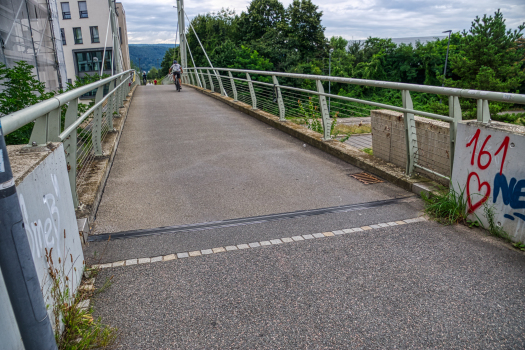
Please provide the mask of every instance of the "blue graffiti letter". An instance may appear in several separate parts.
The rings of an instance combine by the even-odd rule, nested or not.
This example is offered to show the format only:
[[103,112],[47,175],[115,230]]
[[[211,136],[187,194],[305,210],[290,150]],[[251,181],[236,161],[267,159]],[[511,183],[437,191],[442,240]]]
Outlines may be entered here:
[[511,199],[513,192],[514,187],[516,183],[516,179],[512,178],[509,185],[507,182],[506,176],[503,174],[497,173],[494,180],[493,193],[493,203],[496,203],[501,188],[502,198],[505,205],[509,205],[511,203]]
[[[511,208],[516,209],[521,209],[525,208],[525,179],[523,179],[519,181],[518,182],[514,188],[511,199],[511,203],[510,204]],[[523,197],[523,200],[520,200],[520,197]]]

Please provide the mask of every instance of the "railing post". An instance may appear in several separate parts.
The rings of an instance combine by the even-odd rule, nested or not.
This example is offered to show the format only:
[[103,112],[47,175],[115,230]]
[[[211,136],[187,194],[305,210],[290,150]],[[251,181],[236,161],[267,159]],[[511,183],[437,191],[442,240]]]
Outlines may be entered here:
[[229,97],[228,96],[223,86],[222,79],[222,78],[216,69],[214,72],[218,81],[220,88],[222,97],[223,96]]
[[450,124],[449,132],[450,134],[450,177],[452,176],[453,166],[454,166],[455,148],[457,133],[457,126],[458,122],[462,120],[462,116],[461,107],[459,102],[459,98],[456,96],[449,96],[449,116],[454,119]]
[[[77,208],[79,203],[78,202],[76,187],[77,161],[77,132],[75,128],[68,136],[63,142],[66,155],[66,160],[67,166],[70,185],[73,198],[74,207]],[[75,98],[69,102],[65,117],[65,128],[67,128],[77,120],[78,114],[78,99]]]
[[205,89],[207,89],[206,82],[204,75],[204,74],[201,69],[200,73],[201,79],[202,77],[202,82],[203,86],[201,86]]
[[214,86],[211,74],[209,70],[207,70],[208,75],[211,87],[211,92],[215,92]]
[[111,92],[114,88],[114,81],[109,82],[109,88],[108,92],[110,95],[108,98],[106,105],[106,112],[108,123],[109,130],[112,131],[113,129],[113,105],[111,102],[112,94]]
[[[405,138],[406,142],[406,156],[407,154],[406,173],[407,175],[412,176],[414,169],[414,165],[417,164],[417,153],[415,149],[418,147],[414,114],[410,113],[404,113]],[[409,90],[402,90],[402,96],[403,108],[409,109],[413,109],[413,105],[410,94]]]
[[35,122],[31,135],[29,143],[31,146],[34,142],[39,145],[46,144],[51,141],[54,142],[59,142],[60,140],[58,136],[60,134],[61,114],[61,107],[59,107],[45,115],[38,118]]
[[199,88],[203,87],[201,85],[200,78],[198,72],[199,71],[195,68],[194,67],[193,71],[196,81],[196,86],[201,87]]
[[246,75],[249,87],[250,95],[251,95],[252,107],[253,110],[257,110],[257,102],[255,93],[252,81],[250,76],[247,72]]
[[189,70],[188,75],[190,79],[191,85],[194,85],[195,87],[195,83],[193,75],[191,71],[190,72]]
[[280,89],[278,80],[276,76],[272,76],[273,81],[274,85],[274,92],[276,95],[276,97],[279,109],[279,113],[280,121],[286,121],[285,116],[285,108]]
[[238,97],[236,88],[234,80],[231,72],[229,71],[228,71],[230,79],[230,81],[234,97],[234,102],[236,102],[238,101]]
[[[102,146],[101,136],[102,122],[102,106],[98,106],[94,111],[93,123],[92,132],[92,140],[95,156],[99,156],[103,155]],[[95,99],[95,104],[99,102],[103,97],[103,86],[98,87]]]
[[477,102],[477,121],[484,123],[488,123],[491,120],[489,106],[488,100],[478,99]]
[[124,107],[124,102],[127,96],[125,92],[124,87],[123,85],[120,85],[122,82],[123,81],[122,76],[120,76],[117,81],[120,86],[120,93],[119,108],[122,107]]
[[[331,122],[327,104],[325,95],[319,95],[319,104],[320,106],[323,123],[323,129],[324,133],[323,138],[324,141],[331,140]],[[324,89],[320,80],[316,80],[317,89],[320,94],[324,94]]]

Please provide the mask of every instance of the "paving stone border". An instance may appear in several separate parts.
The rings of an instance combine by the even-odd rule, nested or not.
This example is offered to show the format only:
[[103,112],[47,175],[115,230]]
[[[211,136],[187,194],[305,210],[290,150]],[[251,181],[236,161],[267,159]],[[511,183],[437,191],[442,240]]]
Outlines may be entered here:
[[260,247],[303,241],[311,239],[321,239],[331,237],[335,237],[354,232],[360,232],[389,227],[420,222],[428,220],[425,216],[409,219],[384,223],[380,223],[366,226],[359,227],[325,232],[312,234],[308,234],[297,236],[272,239],[268,241],[253,242],[248,244],[244,243],[236,245],[206,249],[188,252],[182,252],[161,256],[146,258],[138,258],[119,261],[111,263],[99,264],[92,265],[92,268],[98,268],[103,269],[107,268],[128,266],[140,264],[144,264],[196,257],[207,255],[247,249],[254,249]]

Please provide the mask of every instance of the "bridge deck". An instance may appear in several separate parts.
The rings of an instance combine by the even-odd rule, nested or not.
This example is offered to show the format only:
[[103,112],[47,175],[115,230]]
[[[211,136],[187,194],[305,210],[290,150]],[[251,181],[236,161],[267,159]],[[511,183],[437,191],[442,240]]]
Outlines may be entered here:
[[[128,260],[136,264],[103,269],[97,278],[97,288],[112,276],[113,285],[95,298],[95,315],[121,331],[118,349],[343,349],[394,348],[524,348],[525,255],[464,226],[446,227],[427,221],[385,227],[372,225],[417,217],[422,201],[388,183],[364,185],[347,176],[360,171],[224,105],[187,87],[178,95],[172,86],[145,86],[137,89],[96,221],[97,234],[145,228],[134,238],[115,239],[91,243],[85,252],[88,262],[106,263]],[[216,223],[150,230],[157,227],[199,223],[228,219],[239,219]],[[345,210],[310,210],[346,204]],[[341,236],[341,229],[365,227]],[[261,216],[308,209],[287,215]]]
[[95,233],[112,232],[212,221],[381,200],[410,194],[389,183],[367,186],[348,176],[361,170],[304,144],[300,141],[202,94],[188,87],[178,94],[171,86],[147,86],[138,89],[134,98],[105,191],[97,215]]

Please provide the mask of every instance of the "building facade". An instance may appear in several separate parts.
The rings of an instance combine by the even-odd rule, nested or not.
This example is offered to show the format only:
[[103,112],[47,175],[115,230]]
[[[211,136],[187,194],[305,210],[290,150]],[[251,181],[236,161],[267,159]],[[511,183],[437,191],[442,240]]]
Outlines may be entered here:
[[60,39],[60,29],[58,17],[57,4],[55,0],[0,0],[0,61],[9,68],[13,67],[17,61],[25,61],[29,64],[34,66],[33,73],[38,80],[45,83],[47,91],[56,91],[65,87],[67,74],[62,43]]
[[[83,1],[71,0],[69,1],[61,1],[58,5],[60,20],[60,30],[66,65],[69,74],[68,81],[73,83],[77,77],[82,77],[88,74],[92,75],[96,73],[113,75],[117,70],[117,62],[123,62],[122,70],[129,66],[129,51],[127,47],[127,34],[125,14],[122,4],[117,3],[118,33],[114,33],[119,37],[120,50],[113,50],[114,41],[110,15],[110,6],[108,0],[87,0]],[[114,55],[120,55],[116,61]]]

